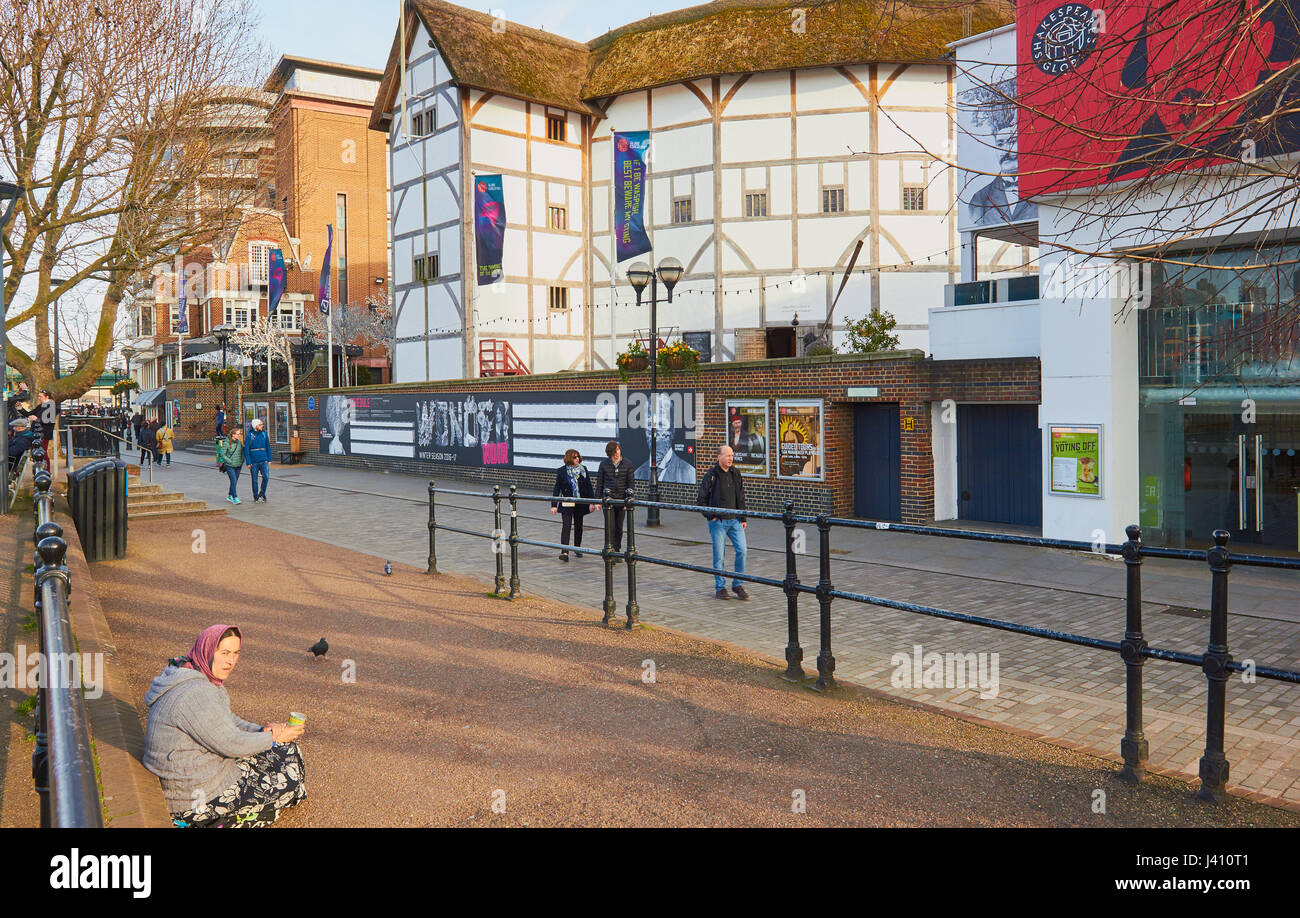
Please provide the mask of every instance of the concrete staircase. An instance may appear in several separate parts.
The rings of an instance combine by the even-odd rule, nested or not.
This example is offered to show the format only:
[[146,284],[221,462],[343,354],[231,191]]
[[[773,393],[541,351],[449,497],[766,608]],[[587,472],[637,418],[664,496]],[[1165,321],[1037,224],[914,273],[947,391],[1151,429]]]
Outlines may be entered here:
[[162,484],[139,483],[134,477],[130,483],[127,499],[128,520],[165,517],[226,514],[226,508],[222,507],[211,508],[204,501],[187,499],[183,493],[165,491]]

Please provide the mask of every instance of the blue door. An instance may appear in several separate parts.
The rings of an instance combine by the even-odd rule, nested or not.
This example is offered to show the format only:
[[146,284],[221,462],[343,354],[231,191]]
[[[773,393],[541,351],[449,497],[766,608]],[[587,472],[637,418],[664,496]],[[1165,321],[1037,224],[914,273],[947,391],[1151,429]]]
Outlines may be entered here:
[[900,471],[900,413],[898,404],[865,404],[854,406],[854,455],[855,515],[861,518],[885,521],[901,521]]
[[1041,526],[1041,442],[1036,405],[959,405],[957,415],[958,514],[960,519],[1029,526]]

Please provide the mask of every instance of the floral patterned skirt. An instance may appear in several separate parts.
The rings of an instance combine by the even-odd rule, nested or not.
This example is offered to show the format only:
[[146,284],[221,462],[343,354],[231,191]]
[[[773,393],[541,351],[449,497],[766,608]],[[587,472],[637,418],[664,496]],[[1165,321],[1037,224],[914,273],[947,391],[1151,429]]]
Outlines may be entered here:
[[258,754],[238,759],[240,778],[203,809],[172,813],[174,825],[181,827],[224,827],[247,828],[267,826],[275,822],[282,810],[295,805],[306,798],[303,761],[296,743],[287,743]]

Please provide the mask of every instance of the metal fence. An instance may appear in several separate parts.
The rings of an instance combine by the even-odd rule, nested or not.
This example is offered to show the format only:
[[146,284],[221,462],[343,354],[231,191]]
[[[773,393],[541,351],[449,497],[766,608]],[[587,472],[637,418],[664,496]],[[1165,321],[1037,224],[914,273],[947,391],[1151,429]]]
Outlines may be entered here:
[[[1257,678],[1300,684],[1300,672],[1235,662],[1228,646],[1228,574],[1234,565],[1300,570],[1300,559],[1255,555],[1231,555],[1227,530],[1213,532],[1214,547],[1204,551],[1143,546],[1138,525],[1126,527],[1127,542],[1097,546],[1093,543],[875,521],[794,514],[791,501],[782,513],[708,508],[709,515],[776,520],[784,525],[786,572],[782,580],[642,555],[636,550],[635,510],[645,507],[700,513],[700,506],[636,500],[632,492],[621,501],[609,495],[589,501],[603,506],[604,546],[597,550],[520,537],[518,530],[518,501],[555,502],[552,496],[520,494],[513,484],[504,496],[499,485],[490,492],[443,488],[429,481],[429,573],[436,573],[436,534],[438,530],[492,540],[495,559],[494,592],[513,600],[520,593],[519,544],[601,556],[604,562],[603,624],[612,626],[618,610],[614,592],[615,560],[626,561],[627,593],[624,628],[631,630],[638,622],[640,612],[636,593],[638,565],[644,563],[724,577],[783,590],[787,600],[787,667],[780,677],[822,692],[835,687],[831,621],[832,601],[839,599],[1117,653],[1126,665],[1126,725],[1120,749],[1125,779],[1138,783],[1146,773],[1150,747],[1143,733],[1143,665],[1148,658],[1199,667],[1207,678],[1206,747],[1200,762],[1200,798],[1219,803],[1225,796],[1230,767],[1224,752],[1227,681],[1233,673],[1250,672]],[[926,536],[1122,555],[1126,572],[1126,622],[1122,639],[1118,641],[1043,628],[837,589],[831,577],[831,534],[836,527],[901,532]],[[1143,631],[1141,566],[1145,557],[1205,562],[1210,569],[1210,629],[1205,653],[1193,654],[1150,646]],[[493,502],[494,532],[485,533],[436,522],[436,494],[487,498]],[[799,596],[814,595],[818,605],[819,646],[816,677],[805,675],[799,633]],[[802,584],[796,570],[795,528],[798,523],[814,523],[819,533],[817,585]],[[613,514],[620,507],[625,515],[626,551],[613,550]],[[509,502],[508,532],[502,529],[501,500]],[[508,552],[510,568],[508,581],[503,566]]]
[[52,518],[52,481],[44,452],[38,445],[33,451],[35,532],[34,610],[39,629],[39,647],[44,663],[38,688],[35,721],[36,744],[32,762],[33,780],[40,799],[41,827],[102,827],[102,815],[82,685],[71,685],[71,676],[81,674],[71,628],[69,608],[71,585],[65,561],[67,548],[62,529]]

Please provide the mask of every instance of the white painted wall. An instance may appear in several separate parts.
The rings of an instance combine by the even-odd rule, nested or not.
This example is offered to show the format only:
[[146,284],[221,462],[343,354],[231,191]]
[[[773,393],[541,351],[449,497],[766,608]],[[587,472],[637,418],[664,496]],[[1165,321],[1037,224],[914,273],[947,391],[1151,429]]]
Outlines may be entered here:
[[943,307],[929,310],[930,350],[934,359],[989,359],[1003,357],[1040,356],[1041,319],[1039,302],[1035,301]]

